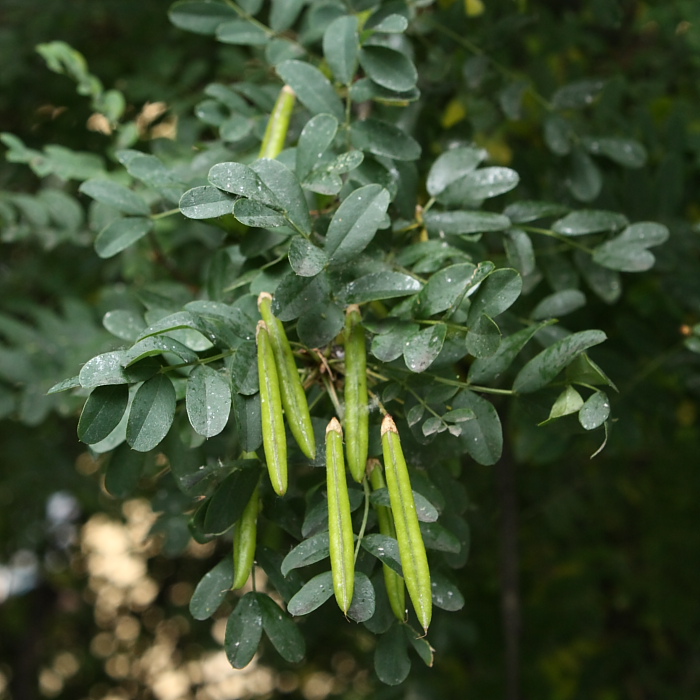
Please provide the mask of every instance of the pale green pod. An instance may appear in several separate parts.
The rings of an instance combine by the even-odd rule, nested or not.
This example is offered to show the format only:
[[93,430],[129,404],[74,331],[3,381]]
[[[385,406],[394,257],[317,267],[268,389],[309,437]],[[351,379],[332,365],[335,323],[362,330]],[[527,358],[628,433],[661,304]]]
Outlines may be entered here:
[[[402,622],[406,620],[405,586],[403,578],[393,569],[386,564],[382,564],[385,584],[390,604],[395,616]],[[380,533],[396,539],[396,532],[390,507],[376,505],[376,510]],[[372,489],[376,491],[386,486],[378,460],[372,460],[374,466],[369,466],[369,476]]]
[[358,305],[351,305],[347,310],[345,330],[345,384],[344,388],[345,410],[345,433],[348,468],[355,481],[360,482],[364,479],[369,443],[369,413],[366,371],[366,344],[364,330],[361,324],[361,317]]
[[283,324],[273,315],[271,307],[272,298],[270,294],[264,292],[259,295],[258,306],[263,319],[266,324],[274,356],[279,382],[281,397],[285,415],[292,434],[303,453],[312,460],[315,456],[316,448],[312,422],[305,392],[297,369],[296,364]]
[[348,491],[343,452],[343,435],[341,425],[334,417],[329,423],[326,430],[326,461],[330,546],[330,556],[334,591],[337,602],[343,613],[347,613],[352,601],[354,590],[354,540]]
[[387,484],[406,587],[420,623],[426,632],[430,623],[432,614],[432,594],[430,572],[425,547],[420,528],[407,466],[403,453],[397,428],[392,417],[387,414],[382,423],[381,434]]
[[290,121],[291,114],[295,103],[296,96],[291,87],[286,85],[282,87],[268,122],[259,154],[259,158],[268,158],[273,159],[277,157],[284,147]]
[[243,587],[251,574],[255,557],[258,518],[260,501],[259,496],[259,489],[257,485],[239,520],[234,527],[233,549],[234,575],[232,589],[237,589]]
[[267,327],[264,321],[259,321],[256,333],[262,424],[263,446],[268,470],[274,491],[279,495],[284,495],[287,489],[287,448],[279,381],[272,347],[269,336]]

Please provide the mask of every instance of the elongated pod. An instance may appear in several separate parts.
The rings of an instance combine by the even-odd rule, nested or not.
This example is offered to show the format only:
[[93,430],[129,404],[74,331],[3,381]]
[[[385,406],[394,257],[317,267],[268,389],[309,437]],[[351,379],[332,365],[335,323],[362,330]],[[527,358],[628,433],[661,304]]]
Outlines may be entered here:
[[364,331],[361,324],[361,317],[358,305],[351,305],[347,310],[345,330],[345,386],[344,390],[345,406],[345,433],[348,468],[355,481],[361,482],[365,474],[369,441],[369,420],[366,369],[366,345]]
[[255,555],[257,532],[257,525],[259,510],[259,488],[257,485],[239,520],[234,527],[233,549],[234,575],[232,589],[237,589],[244,586],[250,575],[253,566]]
[[295,103],[296,96],[291,87],[286,85],[282,87],[268,122],[259,154],[259,158],[269,158],[273,159],[277,157],[284,147],[292,111]]
[[287,449],[282,406],[278,376],[272,347],[265,322],[259,320],[256,332],[262,423],[263,446],[269,475],[274,491],[279,495],[284,495],[287,489]]
[[403,453],[397,428],[392,417],[387,414],[382,422],[381,433],[387,484],[406,587],[421,625],[427,631],[432,615],[432,598],[430,572],[425,547],[419,525],[407,465]]
[[[383,574],[389,600],[394,615],[401,621],[406,621],[405,585],[403,578],[388,565],[383,564]],[[376,505],[376,510],[380,533],[395,538],[396,534],[393,517],[389,507]],[[386,485],[378,460],[372,460],[374,464],[370,467],[370,482],[373,490],[383,489]]]
[[303,453],[312,460],[315,456],[316,448],[312,422],[306,397],[297,369],[295,361],[283,324],[274,315],[271,308],[272,296],[268,293],[264,292],[259,295],[258,306],[263,319],[267,327],[278,373],[282,403],[287,422],[296,441]]
[[334,591],[337,602],[343,612],[347,613],[353,598],[354,588],[354,542],[349,498],[343,453],[343,435],[341,425],[334,417],[329,423],[326,430],[326,460],[330,547],[330,556]]

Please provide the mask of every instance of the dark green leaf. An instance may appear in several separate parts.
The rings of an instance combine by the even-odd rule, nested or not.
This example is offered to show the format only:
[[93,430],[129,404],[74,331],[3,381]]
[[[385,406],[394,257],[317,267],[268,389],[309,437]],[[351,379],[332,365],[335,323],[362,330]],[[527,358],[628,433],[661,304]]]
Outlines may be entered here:
[[572,334],[556,342],[541,352],[521,369],[513,384],[513,390],[519,393],[529,393],[537,390],[545,386],[555,378],[577,355],[586,350],[605,341],[607,336],[601,330],[589,330]]
[[364,622],[373,617],[375,610],[375,593],[374,588],[369,578],[363,573],[359,571],[355,573],[355,581],[353,599],[347,613],[348,617],[358,623]]
[[561,216],[567,212],[567,208],[562,205],[546,202],[523,200],[507,206],[503,213],[511,219],[515,223],[528,223],[539,219],[557,216]]
[[417,141],[398,127],[390,123],[371,118],[365,120],[351,123],[351,137],[353,145],[359,149],[380,156],[384,156],[398,160],[415,160],[420,156],[421,148]]
[[242,450],[252,452],[258,449],[262,444],[261,421],[262,423],[259,392],[249,396],[244,396],[238,393],[233,395],[232,400],[238,435]]
[[452,403],[454,408],[467,408],[474,412],[475,419],[464,422],[460,426],[462,430],[460,439],[466,450],[479,464],[486,465],[495,464],[501,456],[503,444],[503,433],[499,416],[491,402],[470,391],[461,391]]
[[637,141],[632,139],[616,138],[611,137],[593,138],[584,138],[584,145],[591,154],[604,156],[624,167],[637,169],[642,167],[646,164],[647,158],[647,152],[643,145]]
[[121,339],[131,341],[135,340],[146,327],[141,314],[125,309],[116,309],[105,314],[102,321],[104,327],[112,334]]
[[276,32],[280,32],[289,29],[295,22],[307,0],[272,0],[272,5],[270,13],[270,26]]
[[[254,162],[251,167],[257,174],[270,191],[274,193],[277,204],[274,208],[282,212],[291,225],[298,231],[306,235],[311,234],[311,219],[303,190],[295,174],[278,160],[270,159],[263,159]],[[233,213],[239,208],[235,207]]]
[[577,82],[571,83],[557,90],[551,97],[551,104],[556,109],[581,109],[593,104],[605,86],[605,82],[601,80],[582,80]]
[[506,233],[503,242],[509,264],[519,272],[524,277],[530,276],[535,272],[536,266],[534,248],[532,241],[529,235],[523,231],[516,229],[512,229]]
[[176,407],[176,396],[174,387],[169,377],[164,374],[157,374],[140,386],[134,397],[130,411],[127,425],[126,440],[133,449],[142,452],[149,451],[159,444],[168,432],[173,421]]
[[330,261],[336,263],[346,262],[356,257],[370,242],[384,219],[390,200],[389,193],[379,185],[373,184],[358,189],[351,193],[342,203],[335,213],[330,223],[326,236],[325,250]]
[[[276,194],[270,190],[255,171],[250,167],[238,162],[223,162],[212,166],[208,174],[208,179],[211,185],[223,191],[245,197],[275,208],[278,204]],[[233,207],[233,199],[227,198],[231,203],[229,214]]]
[[263,614],[258,599],[258,594],[250,592],[243,596],[234,610],[228,618],[226,629],[224,646],[227,658],[234,668],[243,668],[249,664],[256,652],[262,636],[263,626]]
[[609,231],[614,231],[627,225],[628,221],[624,215],[615,212],[600,210],[582,210],[573,212],[558,220],[552,226],[552,230],[563,235],[576,236]]
[[284,611],[266,594],[258,593],[257,597],[262,610],[264,631],[282,658],[291,663],[299,663],[305,655],[305,641],[299,629],[288,614]]
[[191,363],[198,361],[198,355],[184,344],[166,335],[151,336],[139,341],[126,351],[124,351],[122,361],[125,367],[132,365],[137,362],[146,357],[160,355],[167,353],[172,353],[184,362]]
[[361,546],[367,551],[402,576],[403,573],[397,539],[381,534],[374,533],[365,536],[361,542]]
[[282,78],[295,92],[300,100],[312,114],[328,113],[334,116],[339,122],[344,122],[345,112],[342,102],[329,81],[321,71],[308,63],[295,60],[290,60],[281,63],[275,67]]
[[[437,509],[426,497],[413,490],[413,494],[417,518],[422,522],[433,522],[437,521],[439,514]],[[391,507],[389,494],[387,488],[382,488],[372,492],[370,499],[373,504],[382,506]]]
[[438,607],[444,610],[451,611],[457,611],[462,609],[465,602],[463,597],[456,585],[455,585],[439,572],[433,572],[431,576],[432,596],[433,603]]
[[143,237],[153,229],[153,221],[143,217],[128,217],[116,219],[103,228],[95,240],[95,250],[99,257],[104,259],[112,257],[121,252]]
[[289,251],[289,257],[290,265],[296,274],[303,277],[312,277],[316,275],[324,268],[328,261],[328,259],[325,252],[301,236],[295,236],[292,240]]
[[532,312],[531,317],[535,320],[539,320],[553,318],[557,318],[570,313],[586,305],[586,300],[585,296],[581,291],[574,289],[569,289],[556,292],[546,297],[540,301]]
[[273,304],[273,312],[281,320],[285,322],[294,320],[298,318],[310,309],[326,301],[330,292],[326,275],[320,274],[314,277],[300,277],[292,273],[282,279],[277,287]]
[[442,153],[432,165],[428,174],[426,185],[428,193],[433,197],[439,195],[445,188],[465,175],[475,170],[488,154],[482,149],[471,147],[457,147]]
[[368,274],[348,284],[345,291],[349,303],[361,303],[409,295],[416,293],[422,289],[422,283],[412,276],[398,272],[388,271]]
[[229,380],[219,372],[206,365],[199,365],[190,374],[187,381],[186,406],[188,417],[192,426],[197,433],[208,438],[219,434],[227,425],[231,408],[231,385]]
[[213,35],[220,23],[236,18],[237,14],[232,8],[224,3],[213,0],[182,0],[173,4],[168,12],[170,20],[176,27],[199,34]]
[[476,278],[475,274],[477,269],[474,264],[467,262],[445,267],[433,274],[417,297],[415,303],[415,308],[420,317],[427,317],[447,310],[453,307],[462,296],[475,282]]
[[291,599],[288,604],[287,608],[290,614],[294,616],[298,616],[307,614],[315,610],[333,596],[334,591],[333,587],[332,572],[328,571],[317,575],[308,581]]
[[188,218],[197,220],[215,218],[232,213],[235,199],[229,195],[212,186],[202,186],[190,189],[182,195],[179,205],[181,213]]
[[256,345],[255,341],[246,341],[237,346],[234,353],[227,362],[227,367],[231,376],[232,387],[235,392],[246,395],[251,395],[257,393],[259,386]]
[[318,114],[307,122],[299,137],[296,152],[296,173],[300,180],[304,180],[318,164],[322,162],[325,153],[334,140],[338,127],[338,120],[330,114]]
[[240,518],[259,480],[260,474],[259,465],[246,468],[235,469],[231,474],[224,479],[213,494],[203,522],[204,533],[211,535],[219,535],[229,530]]
[[431,210],[427,212],[424,218],[426,226],[431,233],[459,235],[503,230],[509,228],[511,223],[507,217],[499,214],[479,211],[459,211],[439,212]]
[[77,433],[79,439],[87,444],[94,444],[106,438],[120,422],[127,408],[129,396],[128,386],[124,384],[98,386],[93,390],[83,408],[78,425]]
[[147,456],[130,448],[126,443],[121,443],[112,454],[107,465],[105,473],[105,488],[111,495],[118,499],[123,500],[132,495],[137,487]]
[[516,270],[509,268],[502,268],[494,271],[483,281],[477,290],[472,296],[468,319],[470,324],[475,323],[480,316],[485,314],[493,318],[507,310],[520,296],[522,289],[522,278]]
[[583,399],[577,390],[569,384],[562,393],[557,398],[552,406],[547,420],[539,425],[543,425],[553,420],[578,412],[583,405]]
[[383,46],[368,45],[360,50],[359,61],[366,75],[379,85],[388,89],[401,92],[409,90],[415,86],[418,77],[416,68],[408,57],[399,51]]
[[405,635],[412,646],[425,665],[429,667],[433,667],[434,655],[434,650],[425,637],[425,633],[416,632],[413,628],[408,625],[404,625],[404,631]]
[[404,357],[406,365],[412,371],[418,373],[425,371],[435,360],[442,349],[445,340],[447,329],[445,324],[440,323],[421,330],[411,337],[408,345],[404,350]]
[[306,539],[292,549],[285,557],[281,565],[281,572],[284,577],[293,569],[304,567],[322,560],[329,556],[330,548],[330,538],[327,530]]
[[575,262],[585,281],[592,291],[606,303],[611,304],[618,300],[622,292],[622,286],[620,275],[617,271],[611,270],[598,264],[592,260],[590,255],[581,251],[577,251],[575,255]]
[[270,38],[267,32],[260,25],[249,22],[245,20],[236,19],[219,24],[216,29],[216,37],[218,41],[229,44],[259,46],[265,45]]
[[576,199],[583,202],[591,202],[600,194],[603,182],[602,175],[599,169],[590,156],[580,148],[576,147],[572,152],[570,162],[570,172],[566,182],[568,188]]
[[150,208],[145,200],[139,195],[122,185],[105,179],[92,179],[85,182],[79,187],[79,191],[91,197],[97,201],[128,215],[145,216],[150,215]]
[[388,685],[398,685],[407,678],[411,667],[411,663],[407,653],[405,636],[401,625],[395,622],[386,633],[380,636],[375,650],[374,665],[377,675],[382,682]]
[[236,219],[247,226],[258,228],[275,227],[283,226],[288,222],[283,215],[259,202],[246,199],[242,199],[235,202],[233,209],[233,213]]
[[601,391],[597,391],[589,397],[581,407],[579,413],[579,421],[583,428],[587,430],[592,430],[603,425],[610,415],[610,407],[609,400],[606,394]]
[[503,167],[490,167],[479,169],[469,172],[446,187],[437,197],[439,201],[451,206],[462,206],[466,203],[472,202],[477,203],[484,199],[490,198],[507,192],[516,187],[519,182],[519,177],[516,171]]
[[461,544],[458,538],[439,523],[435,522],[431,523],[420,523],[420,528],[426,548],[438,551],[457,554],[461,548]]
[[81,369],[79,376],[80,385],[85,388],[89,388],[106,385],[121,384],[129,383],[130,379],[123,369],[123,365],[124,351],[112,351],[97,356],[88,361]]
[[189,606],[190,613],[195,620],[208,620],[218,609],[225,598],[233,583],[233,559],[231,555],[227,556],[208,572],[204,576],[197,585],[191,598]]
[[329,24],[323,36],[323,49],[324,55],[337,81],[347,85],[351,84],[357,67],[359,46],[358,23],[358,18],[352,14],[339,17]]
[[561,156],[571,153],[571,146],[576,137],[572,123],[557,114],[550,114],[545,118],[543,126],[544,138],[547,147],[555,154]]
[[371,352],[378,359],[383,362],[390,362],[400,357],[411,338],[417,333],[420,328],[418,324],[404,321],[398,321],[392,329],[385,333],[374,337],[371,346]]
[[343,328],[345,321],[345,313],[335,302],[325,302],[312,307],[299,318],[297,325],[297,332],[302,343],[313,348],[321,348],[333,341]]
[[483,358],[493,356],[498,349],[501,341],[501,333],[499,327],[491,317],[483,313],[471,327],[466,337],[466,348],[471,355],[477,358]]
[[256,558],[259,564],[267,575],[270,582],[286,602],[290,600],[298,590],[300,590],[304,582],[297,571],[292,571],[286,576],[282,575],[280,569],[283,558],[281,553],[264,546],[258,546],[256,550]]

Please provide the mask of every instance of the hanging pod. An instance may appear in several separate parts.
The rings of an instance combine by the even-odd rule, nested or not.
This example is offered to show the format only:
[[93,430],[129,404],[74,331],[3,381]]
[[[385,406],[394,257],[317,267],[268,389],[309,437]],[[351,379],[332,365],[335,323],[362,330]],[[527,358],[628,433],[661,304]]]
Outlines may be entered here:
[[430,572],[425,547],[420,528],[407,466],[394,420],[389,414],[382,419],[381,434],[387,484],[406,587],[421,625],[427,631],[432,615],[432,596]]
[[272,297],[269,293],[263,292],[258,296],[258,306],[268,331],[278,376],[282,403],[287,421],[293,436],[303,453],[312,460],[315,456],[316,450],[313,428],[305,392],[301,382],[294,357],[283,324],[273,315],[271,307]]
[[[405,585],[403,578],[393,569],[386,564],[382,564],[385,584],[390,604],[395,616],[401,621],[406,621]],[[380,533],[396,539],[396,532],[390,507],[376,505],[376,510]],[[382,473],[381,466],[378,460],[371,460],[369,476],[371,485],[374,491],[384,488],[386,484]]]
[[252,571],[255,556],[257,532],[257,524],[260,504],[259,491],[259,486],[256,486],[247,505],[244,510],[239,521],[234,525],[233,551],[234,575],[232,589],[237,589],[243,587],[247,581]]
[[353,598],[355,573],[354,568],[354,540],[348,491],[343,452],[343,433],[339,421],[334,417],[329,423],[326,429],[326,456],[327,488],[330,546],[330,556],[334,591],[337,602],[343,613],[347,613]]
[[264,321],[259,321],[256,332],[262,423],[263,446],[269,475],[274,490],[279,496],[284,495],[287,489],[287,449],[279,382],[273,351],[267,327]]
[[346,450],[349,470],[355,481],[361,482],[365,474],[369,441],[369,416],[366,371],[366,346],[364,330],[361,324],[361,317],[358,305],[351,305],[346,311],[345,338],[345,385],[344,389]]

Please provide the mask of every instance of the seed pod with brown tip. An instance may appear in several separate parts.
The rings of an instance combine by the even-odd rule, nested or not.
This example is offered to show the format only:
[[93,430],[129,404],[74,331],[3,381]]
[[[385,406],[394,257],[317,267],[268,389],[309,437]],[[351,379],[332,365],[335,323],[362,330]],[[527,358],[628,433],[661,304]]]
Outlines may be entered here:
[[407,466],[394,420],[389,414],[382,419],[381,434],[387,484],[406,587],[421,625],[427,631],[432,615],[432,594],[430,572],[425,547],[420,528]]
[[278,495],[284,495],[287,489],[287,448],[279,383],[273,351],[265,322],[259,320],[256,333],[262,422],[263,446],[268,470],[273,488]]
[[366,371],[366,345],[364,331],[361,325],[361,317],[358,305],[351,305],[347,310],[345,330],[345,386],[344,390],[345,406],[345,427],[346,449],[349,470],[355,481],[360,482],[364,479],[368,452],[369,438],[369,419]]
[[354,590],[354,540],[348,491],[343,452],[343,435],[341,425],[337,419],[333,417],[326,429],[326,460],[330,547],[330,556],[334,591],[337,602],[343,613],[347,613],[352,601]]
[[269,293],[263,292],[258,296],[258,306],[263,319],[266,324],[274,356],[279,382],[282,403],[287,422],[296,441],[303,453],[312,460],[315,456],[316,448],[312,422],[306,397],[297,369],[294,357],[283,325],[279,319],[273,315],[271,305],[272,297]]

